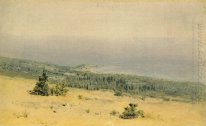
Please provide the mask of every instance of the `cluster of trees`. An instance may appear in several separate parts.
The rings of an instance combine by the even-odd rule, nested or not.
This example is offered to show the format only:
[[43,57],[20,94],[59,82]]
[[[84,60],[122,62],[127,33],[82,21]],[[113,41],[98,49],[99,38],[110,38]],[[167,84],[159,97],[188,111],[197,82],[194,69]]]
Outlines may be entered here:
[[48,82],[47,84],[48,78],[48,77],[45,70],[43,70],[43,72],[41,76],[39,76],[38,82],[36,84],[34,88],[31,92],[31,94],[38,95],[46,96],[51,95],[57,95],[55,96],[65,95],[68,90],[64,84],[56,84],[56,86],[54,87],[49,87]]
[[137,76],[128,75],[110,74],[100,74],[88,72],[81,72],[77,71],[76,70],[75,75],[70,75],[66,76],[64,81],[62,82],[69,87],[82,88],[89,90],[109,89],[115,91],[115,95],[120,96],[124,93],[130,94],[133,95],[139,95],[143,97],[155,97],[164,98],[165,96],[180,97],[181,97],[190,101],[194,101],[194,102],[206,100],[205,95],[206,97],[206,91],[205,93],[206,86],[204,85],[191,82],[178,82],[159,79],[155,79],[147,77]]

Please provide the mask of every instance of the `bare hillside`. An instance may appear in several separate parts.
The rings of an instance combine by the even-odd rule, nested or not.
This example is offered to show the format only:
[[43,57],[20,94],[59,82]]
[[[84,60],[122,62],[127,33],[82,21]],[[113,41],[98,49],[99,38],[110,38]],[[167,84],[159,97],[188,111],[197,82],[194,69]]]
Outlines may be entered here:
[[[26,126],[30,125],[35,126],[65,126],[69,125],[74,126],[76,125],[81,126],[130,126],[138,125],[149,126],[205,126],[206,109],[203,103],[199,104],[195,104],[171,101],[164,101],[160,99],[148,98],[144,101],[138,98],[130,97],[127,96],[119,97],[113,95],[113,92],[109,91],[90,91],[79,89],[70,88],[68,94],[65,96],[58,97],[54,96],[50,96],[46,97],[30,95],[27,91],[32,89],[37,81],[35,80],[19,78],[13,78],[5,76],[0,76],[0,103],[0,126]],[[111,115],[110,113],[114,110],[121,113],[124,109],[130,102],[138,103],[138,108],[139,108],[145,111],[145,118],[139,118],[131,120],[124,120],[119,118],[118,115]]]

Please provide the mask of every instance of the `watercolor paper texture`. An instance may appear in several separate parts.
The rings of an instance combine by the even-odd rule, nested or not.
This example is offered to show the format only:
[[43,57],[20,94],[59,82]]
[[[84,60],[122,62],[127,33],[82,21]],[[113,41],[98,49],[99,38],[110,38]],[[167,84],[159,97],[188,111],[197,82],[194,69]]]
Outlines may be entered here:
[[[155,1],[143,0],[0,0],[0,126],[15,126],[19,125],[36,126],[62,126],[66,125],[93,126],[97,125],[104,126],[132,126],[136,125],[153,126],[206,126],[206,109],[205,107],[206,95],[206,3],[204,0],[153,0]],[[47,71],[49,87],[64,83],[69,90],[65,96],[38,96],[29,94],[27,90],[32,90],[36,83],[43,69]],[[120,117],[125,108],[130,102],[138,104],[145,114],[144,118],[138,118],[125,120]],[[118,91],[124,94],[120,97],[114,95]]]

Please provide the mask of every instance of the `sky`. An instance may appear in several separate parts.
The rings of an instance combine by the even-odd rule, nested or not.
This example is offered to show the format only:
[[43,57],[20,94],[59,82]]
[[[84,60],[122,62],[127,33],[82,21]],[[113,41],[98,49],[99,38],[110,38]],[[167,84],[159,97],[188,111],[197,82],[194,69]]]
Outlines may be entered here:
[[[135,68],[138,74],[148,75],[169,78],[177,78],[185,80],[191,80],[194,76],[194,67],[196,54],[197,38],[197,25],[204,23],[205,19],[206,7],[204,2],[158,2],[126,1],[108,1],[104,0],[98,1],[78,1],[56,0],[27,0],[23,1],[19,0],[0,0],[0,56],[30,59],[40,61],[64,65],[92,64],[114,66],[120,66],[121,71],[130,71]],[[179,78],[179,75],[184,76]]]

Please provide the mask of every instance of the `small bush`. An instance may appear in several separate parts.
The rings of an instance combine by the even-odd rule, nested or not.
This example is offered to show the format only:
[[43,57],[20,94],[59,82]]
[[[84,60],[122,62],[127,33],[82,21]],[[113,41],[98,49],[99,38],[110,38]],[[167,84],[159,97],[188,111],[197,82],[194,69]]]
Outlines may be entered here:
[[162,97],[163,101],[170,101],[170,98],[163,97],[163,99]]
[[120,118],[125,119],[129,119],[138,118],[140,115],[143,119],[144,115],[144,111],[143,110],[139,110],[138,112],[137,108],[137,104],[130,103],[128,107],[126,107],[124,111],[120,116]]
[[89,113],[90,113],[90,110],[88,109],[84,112]]
[[115,116],[120,113],[115,110],[112,110],[110,113],[110,115]]
[[27,118],[29,114],[27,114],[29,113],[25,111],[24,113],[23,111],[22,117]]
[[138,113],[138,115],[142,117],[143,119],[145,116],[144,111],[143,110],[139,110]]
[[143,95],[139,98],[144,101],[146,100],[146,97],[147,96]]
[[64,84],[56,84],[56,86],[50,89],[50,94],[53,95],[58,96],[62,96],[67,95],[65,94],[69,91],[68,90]]
[[82,95],[78,95],[78,99],[82,99],[84,97]]
[[67,106],[67,104],[65,103],[63,103],[62,106]]
[[114,95],[117,96],[122,96],[122,91],[118,90],[115,90],[115,91]]

